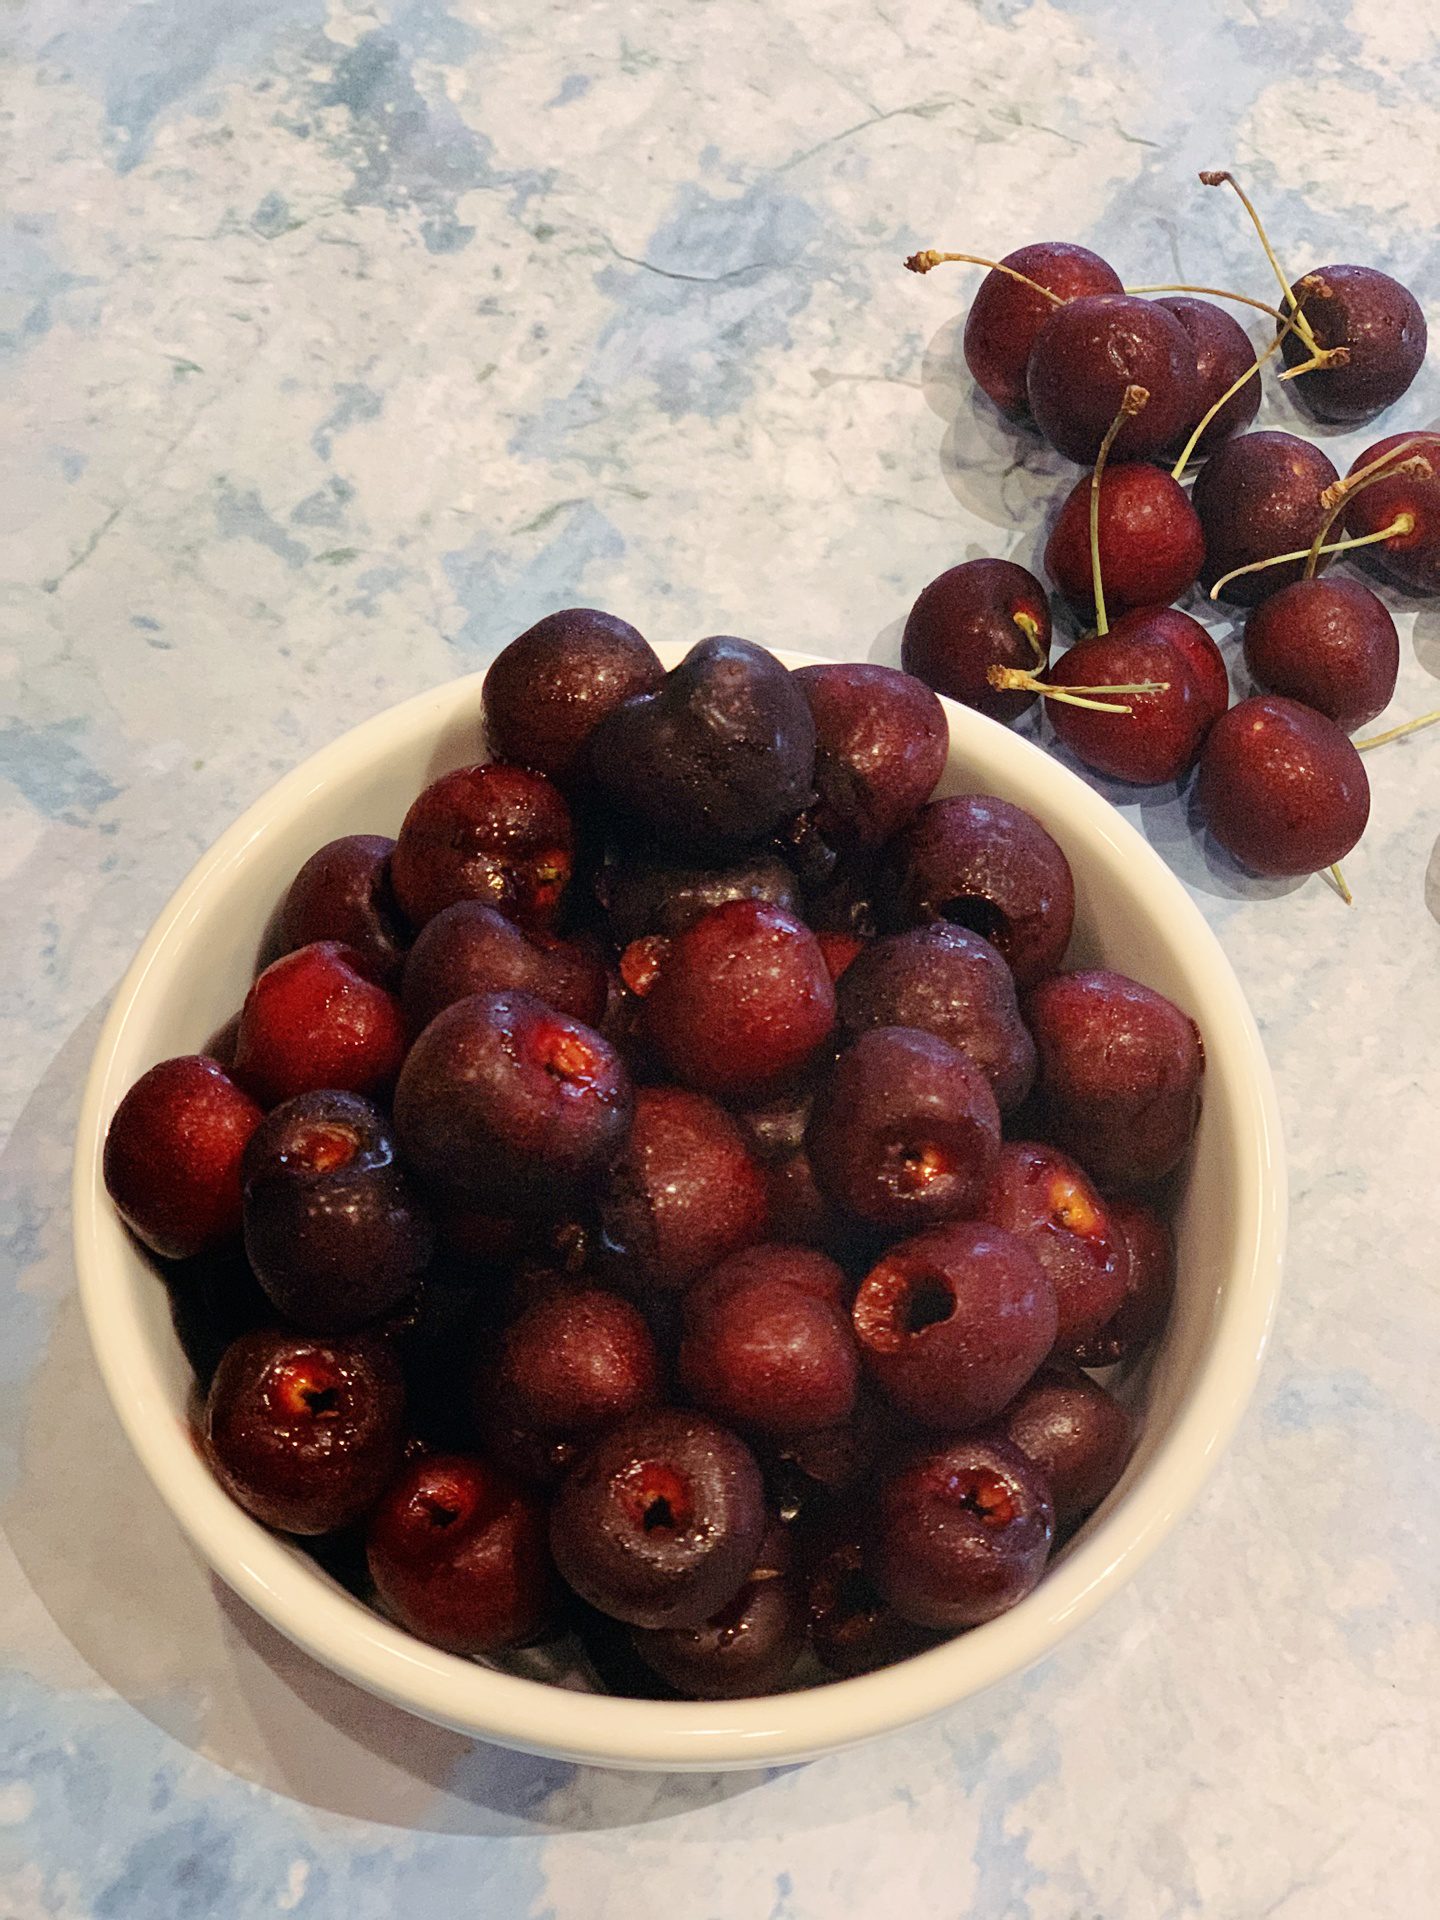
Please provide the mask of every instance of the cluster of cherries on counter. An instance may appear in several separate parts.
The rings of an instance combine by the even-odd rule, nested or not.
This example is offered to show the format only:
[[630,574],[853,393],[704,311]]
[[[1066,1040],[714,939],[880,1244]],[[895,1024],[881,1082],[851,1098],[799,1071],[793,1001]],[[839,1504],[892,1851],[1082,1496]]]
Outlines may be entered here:
[[705,639],[668,675],[638,631],[605,613],[578,609],[547,617],[500,653],[483,686],[489,761],[444,774],[417,797],[395,839],[354,835],[324,845],[299,871],[278,916],[280,954],[259,973],[225,1042],[151,1068],[119,1104],[106,1139],[104,1179],[122,1218],[162,1260],[201,1391],[202,1447],[224,1487],[257,1519],[310,1542],[329,1566],[426,1642],[487,1656],[571,1632],[612,1691],[693,1698],[753,1695],[785,1684],[808,1642],[824,1672],[855,1675],[994,1617],[1034,1587],[1051,1551],[1112,1489],[1132,1448],[1132,1415],[1090,1372],[1136,1357],[1164,1325],[1173,1286],[1172,1240],[1159,1209],[1197,1120],[1203,1053],[1193,1021],[1163,996],[1112,970],[1062,971],[1075,913],[1071,867],[1040,822],[997,797],[931,798],[948,757],[948,725],[935,693],[901,670],[863,663],[786,668],[743,639]]
[[[992,265],[967,313],[963,353],[977,384],[1008,418],[1030,421],[1061,454],[1092,469],[1061,502],[1043,554],[1048,580],[1090,630],[1051,664],[1051,607],[1033,574],[1012,562],[980,558],[947,570],[919,595],[904,633],[903,664],[937,690],[1008,722],[1043,694],[1056,735],[1091,770],[1144,785],[1183,779],[1198,763],[1198,819],[1236,860],[1258,875],[1293,876],[1334,867],[1359,840],[1369,817],[1369,781],[1350,734],[1372,722],[1394,696],[1400,657],[1395,623],[1383,601],[1358,578],[1321,577],[1333,557],[1349,554],[1413,593],[1440,590],[1440,433],[1391,433],[1361,454],[1343,480],[1321,447],[1289,431],[1249,431],[1260,404],[1259,368],[1279,351],[1295,390],[1319,420],[1349,424],[1369,420],[1410,388],[1427,351],[1426,318],[1408,289],[1374,268],[1339,263],[1287,282],[1247,197],[1241,193],[1283,289],[1279,305],[1228,295],[1274,314],[1275,338],[1258,358],[1243,328],[1199,289],[1126,291],[1109,263],[1083,247],[1054,241],[1024,247]],[[1243,634],[1244,663],[1260,692],[1231,706],[1226,661],[1204,625],[1172,604],[1196,586],[1249,611]],[[973,256],[924,252],[905,263],[917,272]],[[1181,482],[1196,457],[1205,461],[1190,492]]]

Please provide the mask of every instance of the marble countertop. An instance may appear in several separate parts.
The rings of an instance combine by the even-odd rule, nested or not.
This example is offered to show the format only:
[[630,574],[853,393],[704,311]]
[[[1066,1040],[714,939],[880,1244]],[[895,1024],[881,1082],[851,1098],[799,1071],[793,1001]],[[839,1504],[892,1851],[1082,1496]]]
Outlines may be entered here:
[[[510,4],[433,0],[20,0],[4,18],[0,240],[0,868],[4,875],[0,1351],[1,1917],[8,1920],[185,1920],[426,1914],[569,1920],[1170,1920],[1311,1920],[1424,1912],[1437,1880],[1436,1269],[1431,1201],[1440,1040],[1440,739],[1423,735],[1372,758],[1373,824],[1348,866],[1352,912],[1322,883],[1255,885],[1197,845],[1174,796],[1124,804],[1185,878],[1237,965],[1267,1038],[1290,1134],[1294,1215],[1287,1289],[1256,1405],[1200,1507],[1120,1599],[1038,1670],[912,1733],[796,1771],[710,1778],[613,1777],[479,1747],[378,1706],[291,1651],[204,1575],[141,1476],[103,1399],[74,1297],[66,1184],[79,1088],[107,1000],[145,929],[199,851],[286,767],[360,718],[483,660],[545,609],[589,601],[670,640],[721,630],[826,653],[893,660],[909,600],[942,566],[985,552],[1032,558],[1044,509],[1071,469],[973,404],[952,370],[967,273],[913,280],[898,263],[921,244],[994,251],[1059,234],[1096,244],[1132,279],[1195,278],[1265,291],[1265,272],[1235,203],[1194,183],[1199,167],[1234,164],[1262,201],[1293,269],[1354,257],[1394,269],[1439,310],[1437,18],[1390,0],[965,0]],[[1404,647],[1396,719],[1438,703],[1440,616],[1398,605]],[[1436,419],[1440,357],[1435,357],[1385,430]],[[1346,459],[1382,428],[1326,441]]]

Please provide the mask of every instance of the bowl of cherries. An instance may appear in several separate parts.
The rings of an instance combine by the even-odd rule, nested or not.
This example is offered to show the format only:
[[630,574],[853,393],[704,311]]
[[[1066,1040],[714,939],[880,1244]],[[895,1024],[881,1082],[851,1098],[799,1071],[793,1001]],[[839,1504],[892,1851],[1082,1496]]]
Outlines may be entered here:
[[147,938],[110,1011],[83,1105],[75,1175],[77,1267],[94,1350],[126,1432],[170,1510],[219,1577],[294,1642],[362,1687],[436,1722],[524,1749],[614,1766],[715,1769],[800,1760],[930,1716],[1041,1657],[1130,1577],[1196,1495],[1249,1398],[1278,1288],[1286,1201],[1275,1095],[1255,1026],[1226,959],[1182,885],[1109,804],[1036,746],[892,667],[817,661],[724,637],[656,650],[622,620],[581,608],[545,618],[477,674],[416,698],[353,730],[271,789],[201,860]]

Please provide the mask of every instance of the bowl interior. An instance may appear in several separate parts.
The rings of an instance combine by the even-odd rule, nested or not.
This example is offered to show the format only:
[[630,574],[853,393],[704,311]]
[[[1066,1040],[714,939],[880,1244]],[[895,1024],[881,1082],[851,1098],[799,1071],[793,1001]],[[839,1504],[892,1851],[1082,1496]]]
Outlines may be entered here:
[[393,1628],[337,1585],[300,1549],[265,1532],[225,1497],[195,1452],[189,1430],[190,1371],[170,1320],[166,1291],[111,1211],[98,1175],[105,1125],[130,1083],[158,1058],[201,1048],[242,1002],[268,920],[298,866],[320,843],[346,832],[394,833],[416,793],[439,773],[482,757],[479,674],[426,693],[346,735],[278,784],[202,859],[155,926],[120,989],[97,1049],[76,1146],[76,1258],[91,1338],[122,1423],[161,1494],[216,1572],[281,1630],[356,1682],[438,1722],[541,1752],[617,1765],[718,1767],[766,1764],[826,1751],[934,1712],[1039,1657],[1132,1572],[1193,1498],[1243,1408],[1259,1363],[1279,1276],[1284,1211],[1280,1137],[1270,1076],[1250,1014],[1223,953],[1179,882],[1114,809],[1042,751],[981,716],[946,702],[952,745],[941,792],[988,791],[1030,808],[1059,840],[1076,870],[1078,907],[1070,964],[1112,964],[1172,997],[1198,1020],[1208,1052],[1204,1107],[1175,1218],[1180,1278],[1172,1321],[1136,1389],[1143,1413],[1140,1440],[1122,1482],[1019,1608],[982,1629],[885,1673],[723,1706],[635,1702],[585,1695],[438,1653]]

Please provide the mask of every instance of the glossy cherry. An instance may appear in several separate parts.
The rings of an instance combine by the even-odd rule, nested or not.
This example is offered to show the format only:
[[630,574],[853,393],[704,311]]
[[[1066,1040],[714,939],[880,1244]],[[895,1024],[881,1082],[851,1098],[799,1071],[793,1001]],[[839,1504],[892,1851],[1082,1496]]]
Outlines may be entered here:
[[[1233,316],[1212,301],[1188,296],[1163,296],[1155,302],[1174,315],[1192,339],[1196,355],[1196,383],[1189,417],[1166,452],[1177,455],[1202,417],[1254,363],[1257,356],[1253,343]],[[1200,435],[1196,450],[1202,457],[1253,423],[1263,394],[1259,376],[1247,380],[1219,409]]]
[[884,1256],[861,1283],[852,1311],[856,1337],[868,1373],[905,1415],[946,1432],[977,1424],[1000,1412],[1034,1373],[1055,1344],[1058,1323],[1055,1287],[1030,1248],[1019,1237],[990,1225],[961,1221],[905,1239]]
[[620,947],[650,935],[673,937],[686,931],[712,910],[733,901],[751,899],[798,914],[800,907],[799,887],[793,869],[775,853],[753,853],[721,866],[696,866],[626,849],[623,854],[617,853],[602,868],[596,884],[614,940]]
[[[1200,521],[1185,490],[1163,468],[1139,462],[1106,464],[1099,487],[1098,545],[1106,605],[1111,618],[1130,609],[1164,607],[1184,594],[1199,578],[1205,555],[1205,541]],[[1087,475],[1068,494],[1045,547],[1045,570],[1055,586],[1087,621],[1095,618],[1090,533],[1092,481]]]
[[[1406,286],[1376,268],[1338,263],[1313,270],[1294,283],[1317,346],[1322,349],[1345,348],[1347,358],[1336,364],[1313,369],[1289,383],[1299,399],[1321,420],[1356,424],[1369,419],[1401,397],[1411,386],[1425,358],[1428,331],[1424,312]],[[1281,353],[1290,366],[1302,365],[1312,357],[1310,345],[1293,329],[1282,341]]]
[[923,590],[909,613],[902,640],[901,658],[904,668],[934,690],[1001,721],[1011,722],[1032,705],[1036,696],[1028,691],[995,689],[986,676],[992,666],[1040,673],[1049,661],[1052,631],[1050,608],[1044,588],[1032,573],[1010,561],[983,558],[964,562],[943,572]]
[[1001,952],[1022,990],[1059,965],[1069,942],[1074,913],[1074,882],[1067,859],[1051,835],[1027,811],[994,796],[970,794],[932,802],[898,841],[894,850],[889,902],[890,917],[897,928],[947,921],[979,933]]
[[324,845],[303,864],[291,885],[283,907],[279,931],[282,949],[288,951],[320,941],[337,941],[361,956],[375,979],[382,985],[394,986],[411,939],[392,892],[389,864],[395,841],[383,836],[358,834],[341,837]]
[[[963,343],[964,358],[974,379],[1000,410],[1016,418],[1028,413],[1026,374],[1034,342],[1055,303],[1007,274],[991,270],[981,282],[967,314]],[[1124,291],[1119,276],[1100,256],[1081,246],[1065,242],[1043,242],[1030,244],[1003,256],[1003,263],[1063,300]]]
[[1070,1357],[1083,1366],[1104,1367],[1127,1359],[1149,1345],[1161,1332],[1168,1317],[1175,1284],[1175,1247],[1169,1228],[1153,1209],[1128,1196],[1111,1196],[1107,1210],[1124,1239],[1127,1256],[1125,1296],[1119,1308],[1097,1332],[1072,1345]]
[[1228,705],[1229,683],[1222,655],[1200,623],[1178,609],[1148,607],[1120,616],[1105,634],[1085,637],[1056,662],[1047,679],[1058,688],[1153,686],[1154,692],[1121,691],[1099,697],[1128,711],[1101,711],[1055,699],[1047,702],[1048,717],[1058,737],[1090,768],[1140,785],[1179,779],[1194,765],[1212,725]]
[[1369,817],[1369,784],[1362,760],[1344,733],[1334,723],[1310,708],[1275,694],[1241,701],[1214,725],[1201,758],[1196,798],[1199,815],[1219,843],[1242,865],[1261,875],[1300,875],[1322,870],[1343,859],[1360,839]]
[[1054,1534],[1054,1512],[1048,1489],[1036,1467],[1009,1440],[982,1433],[924,1447],[901,1465],[880,1485],[866,1547],[866,1568],[883,1598],[903,1617],[920,1626],[951,1631],[979,1625],[1012,1607],[1039,1582]]
[[543,1434],[586,1440],[625,1417],[655,1403],[661,1395],[661,1364],[649,1326],[636,1306],[614,1292],[586,1284],[557,1283],[533,1299],[502,1333],[493,1380],[494,1390],[515,1422]]
[[241,1165],[244,1147],[263,1117],[260,1107],[209,1056],[189,1055],[161,1062],[144,1073],[118,1105],[106,1133],[102,1172],[108,1194],[131,1230],[153,1251],[169,1259],[186,1259],[220,1246],[239,1233],[241,1217]]
[[[1333,464],[1320,448],[1288,432],[1261,431],[1242,434],[1219,447],[1196,479],[1191,499],[1204,533],[1206,554],[1201,579],[1208,589],[1233,569],[1293,552],[1305,554],[1327,515],[1321,496],[1338,478]],[[1241,575],[1223,588],[1221,597],[1237,605],[1252,606],[1302,576],[1304,558]]]
[[405,1027],[398,1001],[371,978],[362,956],[337,943],[322,940],[288,954],[268,966],[251,987],[240,1016],[233,1067],[234,1077],[266,1107],[310,1090],[337,1089],[369,1095],[386,1093],[394,1083],[405,1050]]
[[819,1185],[843,1211],[870,1225],[894,1231],[910,1231],[975,1212],[994,1163],[1000,1136],[1000,1116],[988,1078],[968,1056],[931,1034],[903,1027],[878,1027],[863,1033],[843,1055],[819,1091],[805,1141]]
[[1205,1053],[1194,1021],[1168,998],[1112,969],[1086,969],[1052,975],[1028,996],[1025,1011],[1038,1051],[1037,1096],[1047,1136],[1081,1161],[1102,1186],[1126,1188],[1152,1183],[1177,1167],[1190,1143],[1199,1109]]
[[815,771],[817,801],[810,813],[825,843],[838,850],[878,847],[893,837],[930,798],[946,764],[950,733],[940,701],[922,678],[872,662],[837,662],[800,668],[794,675],[814,718],[817,740]]
[[1121,294],[1082,297],[1055,308],[1042,325],[1031,352],[1026,380],[1030,409],[1040,431],[1066,458],[1091,465],[1130,385],[1139,385],[1150,397],[1144,411],[1126,420],[1114,443],[1117,459],[1142,459],[1171,445],[1185,423],[1195,417],[1196,355],[1190,336],[1175,316],[1152,300]]
[[563,796],[545,776],[519,767],[490,763],[462,768],[441,776],[421,793],[407,812],[391,860],[391,881],[402,910],[417,929],[458,900],[479,900],[531,930],[548,930],[555,921],[575,862],[574,822]]
[[435,1016],[456,1001],[477,993],[522,989],[561,1012],[593,1026],[606,1009],[609,985],[604,965],[590,950],[545,934],[528,934],[491,906],[470,899],[444,908],[423,928],[405,962],[401,986],[401,1001],[411,1033],[419,1033]]
[[1048,1368],[1036,1375],[1006,1410],[998,1425],[1005,1436],[1030,1460],[1043,1477],[1053,1502],[1057,1529],[1063,1531],[1079,1523],[1100,1504],[1119,1479],[1131,1452],[1135,1427],[1129,1412],[1104,1388],[1077,1370]]
[[486,672],[483,690],[483,710],[488,748],[496,756],[544,774],[565,789],[585,782],[589,772],[589,741],[598,723],[627,699],[659,687],[665,671],[651,647],[634,627],[612,615],[593,608],[570,608],[546,616],[503,648]]
[[1379,715],[1394,696],[1399,666],[1399,642],[1395,623],[1384,603],[1363,584],[1347,577],[1295,581],[1258,605],[1246,620],[1243,655],[1259,686],[1313,708],[1350,734]]
[[783,1686],[805,1642],[804,1594],[794,1564],[795,1552],[784,1527],[770,1526],[756,1562],[738,1593],[720,1610],[698,1626],[631,1630],[633,1647],[645,1664],[682,1697],[697,1699],[738,1699],[773,1693]]
[[461,1454],[428,1454],[414,1460],[387,1491],[370,1520],[366,1543],[368,1567],[380,1602],[406,1629],[428,1643],[461,1655],[487,1654],[535,1639],[550,1623],[558,1605],[558,1586],[547,1546],[545,1517],[538,1503],[482,1458]]
[[1355,557],[1404,587],[1425,594],[1440,592],[1440,433],[1393,434],[1369,447],[1351,466],[1352,475],[1405,445],[1429,466],[1431,472],[1389,472],[1350,497],[1344,516],[1345,533],[1361,538],[1377,534],[1408,514],[1414,523],[1410,530],[1397,532]]
[[1102,1198],[1080,1166],[1053,1148],[1029,1142],[1007,1142],[1001,1150],[983,1201],[983,1220],[1020,1239],[1045,1271],[1053,1287],[1057,1308],[1056,1343],[1063,1351],[1102,1328],[1124,1302],[1126,1279],[1126,1248]]

